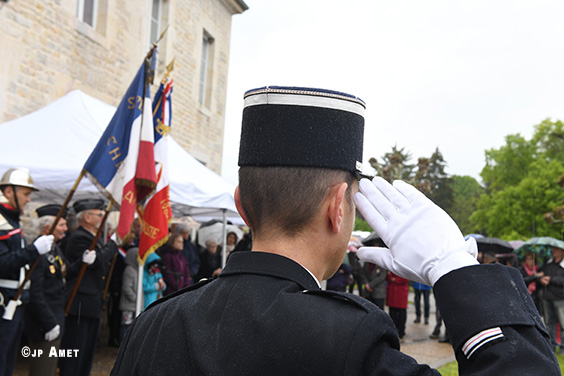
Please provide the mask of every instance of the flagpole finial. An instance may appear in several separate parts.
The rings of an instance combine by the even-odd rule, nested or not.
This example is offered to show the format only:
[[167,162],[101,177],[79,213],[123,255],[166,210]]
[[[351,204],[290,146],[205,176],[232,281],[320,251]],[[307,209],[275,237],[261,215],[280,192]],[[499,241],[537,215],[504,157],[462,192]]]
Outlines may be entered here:
[[160,35],[158,39],[153,43],[145,59],[148,60],[151,58],[154,51],[157,47],[158,43],[162,40],[167,31],[169,27],[169,25],[168,24]]
[[162,39],[168,30],[169,26],[169,24],[168,24],[163,31],[155,43],[156,44],[158,44]]
[[174,68],[175,58],[174,56],[172,60],[166,67],[165,74],[164,73],[165,79],[168,79],[170,75]]

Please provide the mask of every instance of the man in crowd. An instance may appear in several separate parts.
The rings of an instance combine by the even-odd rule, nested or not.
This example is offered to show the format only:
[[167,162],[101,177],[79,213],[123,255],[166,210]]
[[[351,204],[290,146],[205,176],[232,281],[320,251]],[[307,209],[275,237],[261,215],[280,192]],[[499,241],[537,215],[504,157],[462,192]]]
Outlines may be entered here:
[[[65,210],[54,229],[53,234],[55,242],[53,248],[41,257],[31,276],[30,301],[24,312],[24,330],[33,354],[37,350],[42,350],[44,356],[28,358],[30,375],[56,375],[57,357],[51,357],[47,356],[52,348],[58,349],[60,347],[61,337],[64,327],[65,287],[65,278],[76,273],[80,265],[75,263],[73,272],[69,270],[69,266],[58,244],[67,230]],[[40,235],[48,234],[53,223],[62,205],[50,204],[36,209],[38,217],[38,226]]]
[[361,170],[365,103],[353,96],[333,91],[291,87],[267,87],[246,92],[239,158],[239,185],[235,192],[235,201],[240,214],[253,232],[252,252],[235,252],[218,278],[201,283],[155,303],[137,318],[122,344],[112,374],[291,375],[370,375],[439,375],[436,371],[399,352],[399,340],[392,321],[380,308],[358,296],[342,292],[320,290],[320,283],[334,274],[344,258],[354,223],[355,205],[389,248],[360,248],[359,258],[379,265],[402,277],[434,286],[439,305],[452,339],[461,374],[530,374],[559,375],[560,371],[545,330],[518,271],[501,265],[478,266],[476,240],[465,241],[459,229],[449,216],[413,187],[400,181],[390,185],[381,178],[356,180]]
[[12,168],[5,172],[0,181],[0,189],[2,193],[0,197],[0,301],[1,305],[0,332],[0,376],[7,375],[12,375],[17,355],[20,350],[20,342],[23,329],[23,309],[19,305],[29,303],[29,283],[25,284],[21,295],[18,300],[14,300],[15,296],[25,277],[26,272],[24,266],[32,263],[37,257],[50,251],[53,241],[53,235],[40,236],[32,245],[26,245],[20,226],[20,217],[25,207],[31,200],[30,196],[32,192],[37,190],[28,170],[24,168]]
[[560,323],[560,327],[564,329],[564,250],[557,247],[552,247],[552,258],[543,266],[542,271],[545,275],[540,278],[540,283],[543,289],[542,299],[544,312],[546,320],[546,325],[550,334],[553,348],[556,349],[557,345],[557,323]]
[[[104,246],[100,237],[96,242],[93,250],[89,250],[104,215],[104,201],[96,199],[87,199],[75,202],[73,207],[77,215],[79,226],[69,237],[65,250],[65,254],[70,264],[80,260],[87,265],[84,275],[76,293],[65,321],[65,328],[61,344],[61,349],[79,350],[78,357],[59,358],[60,376],[73,375],[89,375],[91,370],[97,343],[102,307],[102,297],[110,261],[113,256],[117,251],[117,246],[112,239]],[[77,281],[77,276],[68,279],[67,300]]]

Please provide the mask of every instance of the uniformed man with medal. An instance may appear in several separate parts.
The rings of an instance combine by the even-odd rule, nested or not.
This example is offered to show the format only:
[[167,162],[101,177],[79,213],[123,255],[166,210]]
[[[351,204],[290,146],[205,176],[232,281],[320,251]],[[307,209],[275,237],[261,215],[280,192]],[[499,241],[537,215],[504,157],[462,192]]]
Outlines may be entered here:
[[[42,356],[30,357],[28,361],[30,368],[30,375],[55,375],[58,358],[48,356],[52,348],[59,349],[64,325],[64,318],[66,279],[69,269],[69,265],[58,244],[64,237],[67,230],[66,217],[66,210],[58,221],[53,233],[55,241],[51,251],[41,257],[31,276],[30,303],[26,306],[24,314],[24,330],[29,341],[30,348]],[[62,205],[50,204],[36,209],[38,217],[38,227],[41,235],[47,234]],[[73,265],[71,273],[76,273],[81,264]]]

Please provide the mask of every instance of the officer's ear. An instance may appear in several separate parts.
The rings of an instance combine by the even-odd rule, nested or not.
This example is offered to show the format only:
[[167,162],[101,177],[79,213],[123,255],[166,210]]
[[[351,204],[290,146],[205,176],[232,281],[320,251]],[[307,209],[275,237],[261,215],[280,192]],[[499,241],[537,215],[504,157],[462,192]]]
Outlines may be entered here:
[[14,190],[12,186],[6,186],[2,188],[2,193],[6,199],[10,202],[12,202],[14,195]]
[[234,193],[234,199],[236,207],[241,217],[247,226],[248,227],[250,228],[247,218],[243,210],[240,197],[239,186],[237,186]]
[[341,230],[343,223],[343,219],[345,212],[345,195],[348,187],[348,183],[342,182],[336,186],[331,189],[328,195],[329,204],[327,208],[327,213],[330,225],[333,232],[337,233]]

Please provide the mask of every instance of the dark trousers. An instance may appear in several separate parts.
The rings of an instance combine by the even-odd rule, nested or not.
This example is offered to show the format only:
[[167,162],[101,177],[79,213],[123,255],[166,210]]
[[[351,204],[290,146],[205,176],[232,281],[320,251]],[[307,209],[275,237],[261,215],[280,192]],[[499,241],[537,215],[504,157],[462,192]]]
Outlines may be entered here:
[[363,284],[362,284],[360,279],[360,275],[358,274],[353,273],[354,282],[350,285],[349,284],[348,292],[352,294],[353,292],[354,294],[354,288],[355,284],[356,284],[358,288],[359,296],[363,296]]
[[86,376],[90,375],[96,348],[100,323],[100,319],[77,317],[68,315],[65,321],[65,328],[61,344],[61,349],[79,350],[77,357],[59,358],[60,376]]
[[384,310],[385,300],[385,298],[381,298],[379,299],[373,298],[370,296],[366,299],[377,305],[380,309]]
[[389,307],[389,314],[395,326],[397,331],[400,338],[403,338],[405,334],[405,330],[407,315],[407,309]]
[[12,320],[5,320],[1,317],[4,313],[4,309],[0,309],[0,376],[11,376],[13,373],[18,353],[21,351],[20,343],[23,331],[23,307],[19,306],[16,310]]
[[43,350],[42,356],[38,357],[30,357],[26,360],[29,362],[29,376],[41,376],[50,375],[55,376],[58,361],[58,357],[53,357],[49,356],[51,349],[54,348],[58,351],[60,347],[61,340],[60,338],[50,342],[46,341],[37,342],[29,341],[29,344],[32,351],[37,350]]
[[421,290],[415,289],[414,292],[414,301],[416,312],[416,316],[417,318],[421,318],[421,296],[423,296],[424,304],[424,315],[425,319],[428,319],[430,314],[430,290]]

